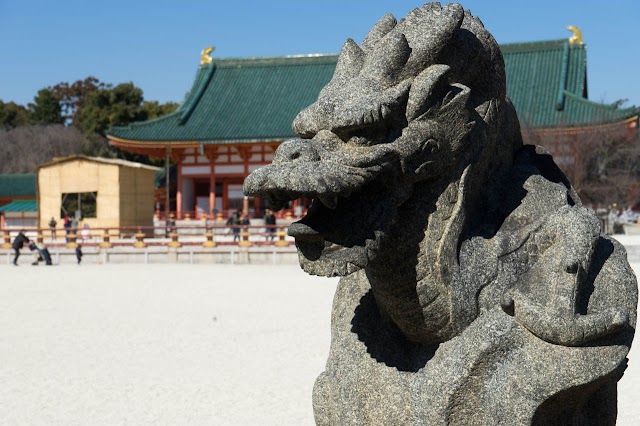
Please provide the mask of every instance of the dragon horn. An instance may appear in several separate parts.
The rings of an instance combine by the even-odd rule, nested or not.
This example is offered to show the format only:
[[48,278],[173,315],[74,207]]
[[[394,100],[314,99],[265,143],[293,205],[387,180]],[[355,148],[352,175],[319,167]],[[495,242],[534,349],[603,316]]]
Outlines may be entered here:
[[366,51],[372,50],[375,45],[387,34],[396,26],[397,22],[395,17],[391,14],[386,14],[379,20],[369,32],[365,38],[362,43],[362,48]]
[[357,43],[350,38],[348,38],[343,46],[337,62],[333,78],[348,77],[352,77],[358,74],[362,68],[364,61],[364,52],[357,44]]
[[362,73],[370,76],[379,81],[385,81],[388,86],[394,85],[400,80],[399,76],[411,54],[412,50],[404,34],[397,32],[393,32],[385,36],[366,57]]

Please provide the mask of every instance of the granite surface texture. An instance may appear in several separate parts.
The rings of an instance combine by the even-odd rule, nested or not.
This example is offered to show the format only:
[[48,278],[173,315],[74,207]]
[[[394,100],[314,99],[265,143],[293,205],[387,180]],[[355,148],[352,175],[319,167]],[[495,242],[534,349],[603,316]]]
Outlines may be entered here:
[[332,315],[332,343],[325,371],[317,379],[312,397],[317,425],[616,424],[617,382],[623,375],[636,324],[637,284],[622,245],[602,234],[595,214],[587,208],[549,154],[539,147],[523,145],[516,111],[506,96],[504,63],[498,45],[480,21],[457,4],[429,3],[415,9],[400,21],[387,14],[374,26],[360,45],[349,38],[343,46],[332,81],[322,90],[317,101],[298,114],[292,125],[299,138],[286,141],[276,151],[272,165],[254,171],[244,182],[245,194],[265,197],[275,211],[301,196],[315,199],[306,216],[288,229],[296,241],[301,267],[310,274],[342,277],[335,296]]

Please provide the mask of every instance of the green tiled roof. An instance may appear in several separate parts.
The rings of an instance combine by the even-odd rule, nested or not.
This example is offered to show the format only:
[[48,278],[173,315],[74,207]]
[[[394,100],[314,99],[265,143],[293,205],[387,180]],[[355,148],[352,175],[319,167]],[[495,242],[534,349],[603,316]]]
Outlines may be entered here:
[[38,205],[36,200],[15,200],[8,204],[0,207],[0,212],[25,212],[29,211],[33,212],[38,210]]
[[0,174],[0,197],[31,196],[36,196],[36,174]]
[[[312,56],[267,58],[217,59],[212,63],[199,68],[193,85],[179,109],[172,113],[154,120],[132,124],[126,127],[112,127],[107,133],[111,137],[132,141],[176,141],[214,143],[247,142],[281,140],[292,137],[291,123],[298,112],[315,101],[321,88],[331,79],[338,55],[317,55]],[[544,127],[565,127],[623,120],[639,113],[638,107],[623,109],[588,101],[586,79],[586,49],[584,45],[569,45],[567,40],[550,41],[501,45],[505,61],[507,80],[507,92],[515,106],[523,126]]]
[[132,124],[126,127],[113,127],[108,132],[109,136],[138,141],[211,141],[218,142],[279,140],[294,136],[290,125],[298,112],[315,101],[321,88],[331,79],[337,59],[336,55],[317,56],[237,59],[217,59],[210,65],[204,65],[199,68],[192,88],[180,108],[172,113],[154,120]]
[[591,102],[587,98],[586,48],[584,44],[570,45],[567,40],[510,44],[501,46],[505,62],[508,95],[512,99],[522,125],[536,127],[566,127],[609,122],[623,120],[639,113],[638,108],[619,109],[614,106]]

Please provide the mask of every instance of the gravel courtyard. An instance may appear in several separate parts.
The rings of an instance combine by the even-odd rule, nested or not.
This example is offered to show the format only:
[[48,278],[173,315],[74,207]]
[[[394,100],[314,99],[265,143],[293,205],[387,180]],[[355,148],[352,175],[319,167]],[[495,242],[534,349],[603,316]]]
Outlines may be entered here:
[[[330,307],[337,280],[307,276],[297,266],[136,264],[37,266],[27,265],[18,267],[0,265],[0,425],[313,425],[311,393],[315,378],[323,369],[328,352],[330,335]],[[619,386],[619,425],[633,425],[640,416],[640,408],[636,402],[640,395],[640,350],[637,343],[631,351],[629,367]]]

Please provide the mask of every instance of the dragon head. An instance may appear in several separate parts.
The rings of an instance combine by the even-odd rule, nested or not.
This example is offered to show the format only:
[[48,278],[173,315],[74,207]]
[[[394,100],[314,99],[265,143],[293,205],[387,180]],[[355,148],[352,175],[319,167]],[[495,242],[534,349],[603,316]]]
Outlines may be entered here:
[[[350,39],[344,44],[332,79],[320,93],[317,101],[298,114],[292,125],[299,138],[283,142],[274,155],[273,163],[251,173],[244,182],[244,193],[254,196],[265,196],[271,209],[278,210],[291,200],[301,197],[314,198],[306,216],[289,227],[289,234],[295,238],[303,269],[309,273],[328,276],[349,274],[367,266],[385,249],[393,249],[394,229],[398,228],[403,209],[407,209],[417,188],[443,188],[435,183],[457,180],[469,165],[483,163],[483,168],[474,175],[482,181],[487,171],[509,161],[497,154],[501,138],[489,136],[510,107],[505,95],[504,65],[498,46],[479,20],[454,3],[443,7],[436,3],[430,3],[411,11],[400,23],[387,14],[373,27],[360,46]],[[433,190],[430,198],[437,199],[442,191]]]

